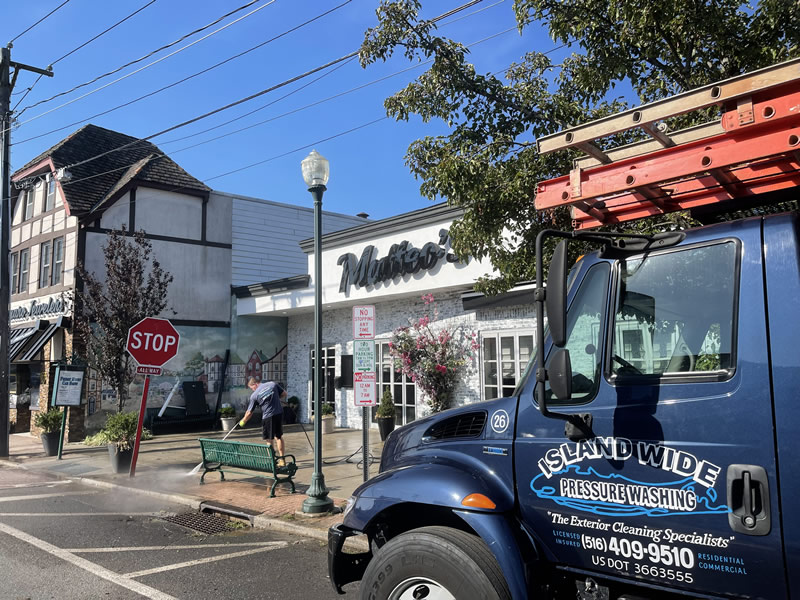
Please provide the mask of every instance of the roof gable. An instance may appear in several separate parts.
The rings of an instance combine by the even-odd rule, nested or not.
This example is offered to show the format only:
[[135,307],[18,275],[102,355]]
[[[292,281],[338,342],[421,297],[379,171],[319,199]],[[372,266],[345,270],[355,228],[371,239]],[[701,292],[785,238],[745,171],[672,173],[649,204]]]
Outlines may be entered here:
[[177,191],[195,195],[208,193],[210,188],[189,174],[150,142],[90,124],[78,130],[29,162],[15,173],[12,179],[21,178],[23,174],[49,158],[55,169],[68,168],[71,178],[61,181],[61,187],[71,213],[79,216],[93,211],[120,192],[129,184],[135,182],[173,188]]

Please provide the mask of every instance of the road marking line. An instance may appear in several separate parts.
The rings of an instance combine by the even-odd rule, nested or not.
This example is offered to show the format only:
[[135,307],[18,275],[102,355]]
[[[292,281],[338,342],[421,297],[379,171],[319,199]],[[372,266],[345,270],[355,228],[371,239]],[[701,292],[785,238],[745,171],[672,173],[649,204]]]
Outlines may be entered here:
[[265,547],[273,544],[276,542],[251,542],[249,543],[243,543],[186,545],[172,545],[152,546],[130,547],[89,548],[69,548],[64,550],[74,553],[107,553],[116,552],[139,551],[181,550],[185,550],[226,547]]
[[45,499],[48,498],[69,496],[86,495],[96,494],[99,492],[93,491],[76,491],[74,492],[67,492],[44,494],[36,494],[20,496],[15,496],[0,498],[0,502],[11,502],[25,500]]
[[34,546],[50,554],[122,587],[154,600],[176,600],[178,599],[150,586],[134,581],[82,558],[40,539],[0,522],[0,531]]
[[128,512],[114,513],[92,512],[49,513],[14,513],[0,512],[0,517],[66,517],[107,516],[119,517],[121,516],[130,517],[139,516],[162,517],[169,513],[153,512]]
[[71,480],[54,480],[52,481],[48,481],[25,483],[14,484],[8,485],[0,485],[0,489],[15,489],[24,488],[47,487],[53,487],[59,485],[65,485],[75,483]]
[[288,546],[288,542],[267,542],[272,546],[261,548],[248,550],[222,555],[172,564],[141,571],[125,574],[124,577],[133,578],[154,574],[176,569],[194,566],[227,559],[248,556],[257,553],[274,550],[280,548],[284,548]]

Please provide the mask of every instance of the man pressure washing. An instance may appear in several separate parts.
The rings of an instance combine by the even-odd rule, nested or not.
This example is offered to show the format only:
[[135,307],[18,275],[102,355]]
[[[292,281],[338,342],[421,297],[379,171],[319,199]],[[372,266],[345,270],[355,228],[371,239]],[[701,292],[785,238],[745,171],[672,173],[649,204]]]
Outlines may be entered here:
[[[259,384],[255,378],[251,377],[248,381],[248,386],[253,392],[246,413],[239,423],[242,428],[250,418],[256,405],[260,406],[262,413],[262,439],[268,440],[268,445],[274,444],[278,456],[284,456],[284,443],[282,439],[283,432],[282,423],[282,406],[280,401],[287,396],[287,392],[277,383],[273,381],[264,382]],[[278,460],[278,466],[283,466],[283,459]]]

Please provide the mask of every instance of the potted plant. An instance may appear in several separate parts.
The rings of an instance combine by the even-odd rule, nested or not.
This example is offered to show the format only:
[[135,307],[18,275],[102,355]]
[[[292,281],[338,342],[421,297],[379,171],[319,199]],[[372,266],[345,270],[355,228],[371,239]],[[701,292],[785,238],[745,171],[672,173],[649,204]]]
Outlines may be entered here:
[[46,456],[54,456],[57,454],[60,435],[61,424],[63,419],[63,415],[60,409],[53,407],[46,411],[39,411],[36,415],[34,422],[36,427],[42,430],[41,438]]
[[132,412],[128,413],[114,413],[108,415],[104,431],[108,444],[108,448],[112,469],[116,473],[129,472],[138,425],[138,412]]
[[236,411],[231,405],[221,406],[219,413],[223,431],[229,431],[235,427],[237,419]]
[[292,396],[287,399],[284,409],[284,413],[283,424],[293,424],[297,422],[299,409],[300,399],[296,396]]
[[386,388],[382,396],[381,401],[376,412],[376,419],[379,429],[381,441],[385,441],[388,436],[393,430],[395,426],[395,407],[390,390]]
[[321,408],[322,418],[322,433],[332,433],[334,429],[335,418],[334,409],[332,405],[327,403],[323,403]]

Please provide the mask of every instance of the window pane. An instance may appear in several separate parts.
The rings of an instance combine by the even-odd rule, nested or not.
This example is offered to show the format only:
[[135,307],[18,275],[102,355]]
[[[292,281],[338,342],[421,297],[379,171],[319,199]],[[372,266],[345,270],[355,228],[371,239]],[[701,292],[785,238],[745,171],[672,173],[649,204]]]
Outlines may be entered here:
[[39,286],[41,288],[48,286],[50,283],[50,270],[51,250],[51,246],[50,242],[41,243],[40,252],[40,263]]
[[486,362],[484,365],[484,381],[485,385],[497,385],[497,364],[493,362]]
[[[604,262],[591,268],[582,282],[569,308],[567,319],[567,339],[566,348],[569,349],[572,369],[572,396],[570,402],[580,402],[593,395],[599,381],[600,367],[598,353],[600,325],[603,316],[610,266]],[[550,394],[550,384],[546,382],[545,387],[546,393]],[[548,397],[548,401],[557,404],[557,399]]]
[[488,337],[484,339],[484,360],[488,361],[497,359],[496,338],[492,337]]
[[496,387],[488,387],[488,386],[484,388],[485,398],[487,400],[489,400],[494,399],[499,397]]
[[9,267],[11,280],[10,278],[10,293],[13,294],[17,292],[18,274],[18,253],[13,253],[10,258],[10,265]]
[[62,278],[64,255],[64,238],[59,238],[53,241],[53,254],[52,277],[52,284],[55,285],[61,283]]
[[54,207],[55,189],[55,180],[51,175],[48,180],[47,191],[45,203],[45,211],[49,211]]
[[515,351],[514,349],[515,345],[513,336],[502,336],[501,339],[501,357],[504,361],[513,360],[515,357]]
[[620,376],[654,375],[722,370],[733,367],[732,349],[735,290],[736,245],[731,242],[667,253],[620,263],[621,290],[617,299],[614,333],[612,372]]
[[28,290],[29,253],[28,248],[20,252],[20,270],[19,293],[26,293]]
[[519,349],[519,360],[521,364],[526,365],[530,359],[532,354],[533,348],[533,335],[524,335],[519,337],[518,341]]

